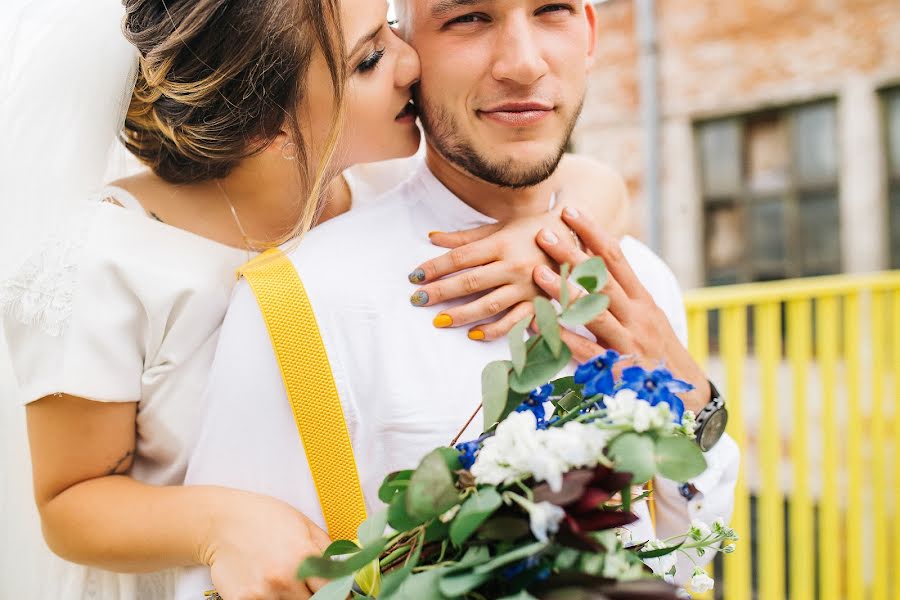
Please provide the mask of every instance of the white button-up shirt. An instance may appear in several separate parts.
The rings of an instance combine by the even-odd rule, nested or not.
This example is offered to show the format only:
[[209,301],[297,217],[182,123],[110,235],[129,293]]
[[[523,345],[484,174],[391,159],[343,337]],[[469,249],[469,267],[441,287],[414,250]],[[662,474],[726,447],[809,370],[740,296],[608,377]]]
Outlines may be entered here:
[[[448,444],[480,402],[480,374],[487,362],[510,357],[506,341],[474,342],[467,338],[467,328],[437,330],[431,323],[441,307],[413,307],[408,298],[415,289],[406,276],[417,265],[446,251],[429,243],[427,232],[460,230],[493,222],[460,200],[436,179],[422,162],[410,178],[378,202],[325,223],[307,234],[300,245],[288,252],[307,291],[324,342],[350,434],[366,504],[370,512],[380,507],[377,491],[385,475],[393,471],[415,467],[420,459],[435,447]],[[267,494],[288,502],[324,529],[324,518],[265,325],[250,287],[243,281],[237,286],[223,326],[207,392],[208,405],[203,429],[187,472],[186,484],[217,484]],[[702,492],[689,502],[681,496],[675,482],[656,482],[657,530],[654,534],[645,502],[634,507],[640,520],[632,526],[634,541],[686,532],[691,519],[730,518],[739,455],[736,445],[726,435],[706,456],[709,467],[693,484]],[[667,316],[683,342],[686,337],[684,308],[674,275],[656,255],[638,241],[626,237],[621,246],[637,275]],[[186,569],[179,583],[178,600],[202,599],[202,592],[211,587],[207,568]],[[473,439],[481,432],[481,418],[476,418],[461,439]],[[690,569],[684,568],[679,578],[690,578]]]

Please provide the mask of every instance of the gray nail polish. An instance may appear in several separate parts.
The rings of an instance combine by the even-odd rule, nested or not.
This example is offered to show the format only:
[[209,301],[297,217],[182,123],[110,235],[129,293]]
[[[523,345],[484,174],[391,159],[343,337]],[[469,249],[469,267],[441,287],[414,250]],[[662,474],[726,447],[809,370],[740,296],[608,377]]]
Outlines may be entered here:
[[428,303],[429,299],[427,292],[421,290],[414,293],[410,298],[410,302],[415,306],[423,306]]
[[421,283],[425,281],[425,273],[423,269],[417,268],[407,276],[410,282],[416,284]]

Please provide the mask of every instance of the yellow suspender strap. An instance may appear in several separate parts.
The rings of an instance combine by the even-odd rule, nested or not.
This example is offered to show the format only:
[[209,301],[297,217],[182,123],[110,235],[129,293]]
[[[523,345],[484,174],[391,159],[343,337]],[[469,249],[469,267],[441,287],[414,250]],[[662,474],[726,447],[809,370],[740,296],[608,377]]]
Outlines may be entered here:
[[264,319],[281,372],[287,396],[292,408],[298,432],[302,440],[329,534],[332,539],[355,539],[357,528],[366,518],[366,509],[349,434],[328,358],[312,308],[302,283],[291,261],[277,249],[271,249],[243,266],[239,272],[248,282],[254,293]]
[[656,536],[656,505],[654,495],[653,496],[654,488],[653,479],[650,479],[647,483],[647,490],[649,493],[648,502],[648,506],[652,528],[653,526],[654,534]]

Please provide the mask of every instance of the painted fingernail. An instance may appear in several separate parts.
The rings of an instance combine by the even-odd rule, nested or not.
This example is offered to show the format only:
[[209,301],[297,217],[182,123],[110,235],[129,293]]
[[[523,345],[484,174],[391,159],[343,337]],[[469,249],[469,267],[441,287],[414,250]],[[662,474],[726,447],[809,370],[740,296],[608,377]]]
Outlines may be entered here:
[[452,317],[446,314],[442,313],[437,315],[433,321],[434,327],[439,328],[445,328],[451,326],[453,323]]
[[564,209],[564,211],[565,215],[571,218],[577,218],[580,216],[580,212],[576,209],[572,207],[568,207]]
[[437,234],[444,233],[441,231],[431,231],[427,234],[429,238]]
[[417,268],[408,275],[408,280],[412,283],[416,284],[423,283],[426,277],[423,269]]
[[542,281],[550,283],[554,280],[555,274],[548,267],[542,266],[539,271],[539,275]]
[[423,306],[428,303],[429,299],[427,292],[421,290],[416,292],[411,295],[410,300],[411,304],[415,306]]
[[482,330],[475,329],[468,332],[468,339],[475,341],[483,341],[485,338],[485,334]]
[[555,245],[559,240],[558,236],[553,232],[544,228],[541,233],[542,239],[547,243],[551,245]]

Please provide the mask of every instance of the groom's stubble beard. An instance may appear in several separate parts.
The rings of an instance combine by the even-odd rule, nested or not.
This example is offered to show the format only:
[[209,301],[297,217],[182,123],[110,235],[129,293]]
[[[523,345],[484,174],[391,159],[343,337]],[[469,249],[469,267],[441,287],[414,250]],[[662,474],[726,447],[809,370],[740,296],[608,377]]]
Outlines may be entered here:
[[537,163],[521,164],[511,157],[501,161],[493,161],[476,150],[471,140],[466,139],[454,116],[442,107],[428,101],[422,95],[418,84],[413,89],[414,100],[427,140],[441,156],[453,164],[472,175],[488,183],[504,188],[519,189],[534,186],[546,180],[553,174],[566,151],[571,135],[582,109],[584,96],[579,100],[579,104],[566,123],[559,145],[556,151]]

